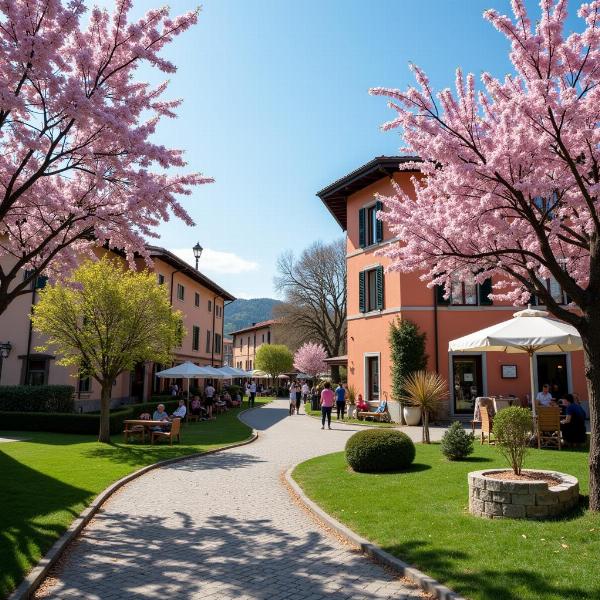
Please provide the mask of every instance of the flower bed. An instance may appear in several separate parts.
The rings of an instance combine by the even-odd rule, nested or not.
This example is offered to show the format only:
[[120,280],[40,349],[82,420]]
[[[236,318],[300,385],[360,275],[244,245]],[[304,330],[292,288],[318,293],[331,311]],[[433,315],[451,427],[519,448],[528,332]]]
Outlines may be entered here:
[[[510,470],[485,470],[468,473],[469,489],[469,510],[473,515],[488,518],[546,519],[560,516],[570,511],[579,503],[579,484],[576,478],[559,472],[538,470],[524,470],[523,475],[527,476],[520,480],[502,478],[501,474],[513,471]],[[545,479],[559,482],[551,486]],[[536,479],[534,474],[538,474],[543,479]]]

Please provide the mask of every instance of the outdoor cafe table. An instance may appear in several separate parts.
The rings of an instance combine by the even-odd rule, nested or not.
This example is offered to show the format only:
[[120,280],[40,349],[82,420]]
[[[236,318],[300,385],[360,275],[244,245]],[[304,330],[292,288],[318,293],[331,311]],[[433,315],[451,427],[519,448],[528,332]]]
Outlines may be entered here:
[[[133,431],[136,426],[144,426],[144,438],[145,440],[146,429],[150,432],[151,428],[159,426],[160,427],[164,426],[165,421],[137,419],[128,419],[123,422],[125,426],[125,431],[129,432]],[[150,437],[151,443],[153,443],[151,433],[150,433]]]

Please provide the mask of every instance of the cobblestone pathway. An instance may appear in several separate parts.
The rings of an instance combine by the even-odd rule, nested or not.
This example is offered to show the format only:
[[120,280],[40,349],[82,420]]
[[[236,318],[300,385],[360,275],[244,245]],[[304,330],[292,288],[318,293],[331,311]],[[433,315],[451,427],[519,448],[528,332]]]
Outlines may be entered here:
[[356,428],[334,425],[334,429],[322,431],[319,422],[304,415],[287,416],[287,401],[280,401],[244,414],[244,420],[259,431],[259,439],[253,444],[194,459],[156,470],[129,484],[114,496],[86,529],[52,577],[46,581],[38,598],[79,598],[104,600],[161,598],[188,599],[261,599],[316,600],[320,598],[337,599],[422,598],[421,593],[324,532],[302,509],[295,505],[280,480],[281,473],[291,465],[313,456],[339,450]]

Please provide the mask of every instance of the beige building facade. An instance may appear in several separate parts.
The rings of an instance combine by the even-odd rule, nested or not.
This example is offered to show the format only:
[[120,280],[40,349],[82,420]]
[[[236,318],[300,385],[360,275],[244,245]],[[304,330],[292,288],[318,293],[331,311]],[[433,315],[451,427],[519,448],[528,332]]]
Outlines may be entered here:
[[[147,246],[153,262],[153,268],[159,284],[167,286],[172,307],[182,312],[186,334],[180,347],[175,349],[173,364],[190,361],[202,366],[211,365],[217,367],[223,364],[223,347],[224,305],[234,300],[233,296],[207,277],[167,250],[156,246]],[[16,299],[0,317],[0,344],[10,343],[10,352],[7,358],[1,359],[0,385],[71,385],[75,387],[76,404],[82,411],[98,409],[99,404],[100,386],[94,379],[79,378],[74,370],[56,364],[56,356],[51,353],[38,353],[35,348],[44,343],[44,338],[33,330],[29,316],[38,296],[38,289],[46,284],[44,278],[39,278],[38,288]],[[113,405],[132,402],[149,400],[152,394],[164,390],[168,383],[156,377],[156,372],[172,365],[157,365],[153,363],[138,364],[132,372],[123,373],[115,380],[112,393]],[[144,262],[140,258],[138,267],[144,268]]]
[[275,343],[273,332],[273,325],[277,322],[274,320],[269,320],[264,322],[254,323],[250,326],[231,333],[233,341],[233,363],[231,366],[249,371],[256,369],[255,364],[256,352],[261,345]]

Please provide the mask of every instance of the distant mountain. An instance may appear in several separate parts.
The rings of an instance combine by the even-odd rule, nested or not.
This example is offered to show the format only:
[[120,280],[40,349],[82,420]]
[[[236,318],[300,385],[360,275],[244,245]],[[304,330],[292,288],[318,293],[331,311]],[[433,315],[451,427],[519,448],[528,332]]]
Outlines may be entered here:
[[225,335],[229,335],[233,331],[235,331],[251,325],[255,323],[268,320],[272,318],[272,311],[274,306],[280,303],[279,300],[268,298],[258,298],[254,299],[238,299],[225,307],[225,318],[224,327]]

